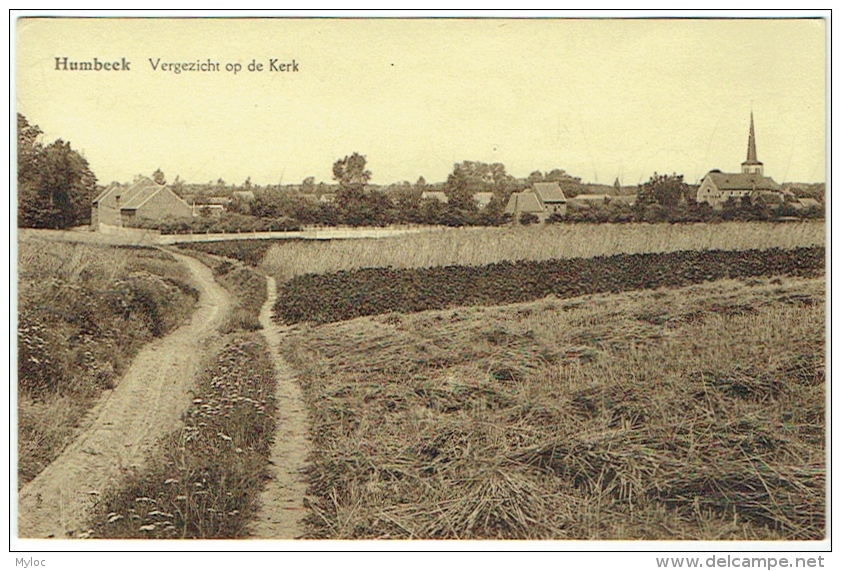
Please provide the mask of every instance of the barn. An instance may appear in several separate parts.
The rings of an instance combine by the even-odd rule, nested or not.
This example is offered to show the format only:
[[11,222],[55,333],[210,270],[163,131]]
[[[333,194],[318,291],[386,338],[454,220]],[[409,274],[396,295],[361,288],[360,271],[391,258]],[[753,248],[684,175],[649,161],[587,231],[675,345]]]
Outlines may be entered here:
[[504,212],[517,216],[526,213],[534,214],[544,219],[552,214],[566,215],[567,198],[557,182],[535,183],[531,189],[512,194]]
[[142,177],[130,185],[122,185],[114,182],[95,198],[92,205],[92,228],[98,230],[100,224],[122,227],[135,226],[144,221],[160,221],[167,218],[192,218],[192,207],[165,185],[159,185],[147,177]]

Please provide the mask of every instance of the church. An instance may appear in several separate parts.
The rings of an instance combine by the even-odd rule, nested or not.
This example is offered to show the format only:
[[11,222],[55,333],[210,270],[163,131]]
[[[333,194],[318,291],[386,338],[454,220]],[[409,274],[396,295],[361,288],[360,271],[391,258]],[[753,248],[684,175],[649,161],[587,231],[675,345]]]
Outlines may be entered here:
[[783,202],[783,195],[780,185],[771,178],[764,176],[762,163],[757,158],[753,113],[751,111],[747,156],[746,160],[741,165],[742,169],[740,173],[727,173],[716,170],[710,171],[704,178],[699,187],[696,200],[700,202],[706,202],[716,208],[720,208],[729,198],[740,201],[745,197],[750,197],[753,201],[760,200],[767,202]]

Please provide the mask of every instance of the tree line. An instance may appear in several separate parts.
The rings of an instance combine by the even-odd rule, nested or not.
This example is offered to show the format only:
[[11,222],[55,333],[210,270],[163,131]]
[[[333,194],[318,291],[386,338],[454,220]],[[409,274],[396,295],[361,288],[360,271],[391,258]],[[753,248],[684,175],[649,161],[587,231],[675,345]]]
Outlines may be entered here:
[[90,223],[91,203],[95,197],[96,179],[85,158],[71,147],[70,143],[59,139],[45,146],[40,140],[43,131],[36,125],[30,124],[26,117],[17,113],[17,171],[18,199],[18,226],[23,227],[62,229]]

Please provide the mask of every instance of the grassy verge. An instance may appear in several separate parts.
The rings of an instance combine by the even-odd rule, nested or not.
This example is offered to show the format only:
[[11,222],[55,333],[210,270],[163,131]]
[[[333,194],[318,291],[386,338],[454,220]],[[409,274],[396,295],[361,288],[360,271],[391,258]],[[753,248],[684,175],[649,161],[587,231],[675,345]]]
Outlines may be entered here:
[[279,243],[270,247],[263,257],[261,267],[281,283],[299,275],[311,273],[329,273],[375,267],[416,268],[458,265],[479,266],[510,260],[546,260],[562,258],[583,258],[621,254],[668,252],[684,250],[737,250],[821,246],[825,245],[826,227],[823,221],[798,223],[768,223],[732,222],[713,224],[579,224],[540,225],[531,227],[473,228],[442,230],[374,240],[336,240],[328,242],[300,241]]
[[591,293],[612,292],[682,286],[725,278],[783,275],[806,276],[820,275],[824,272],[825,252],[822,246],[789,250],[697,251],[616,255],[605,257],[535,261],[502,262],[479,267],[457,266],[426,268],[371,268],[331,274],[310,274],[297,277],[279,286],[275,314],[282,323],[292,324],[302,322],[326,323],[394,311],[411,312],[471,305],[495,305],[533,300],[551,294],[561,297],[572,297]]
[[103,494],[93,520],[93,537],[116,538],[239,538],[247,535],[247,525],[258,508],[258,498],[263,486],[274,427],[274,369],[267,347],[261,335],[254,333],[240,333],[231,337],[199,380],[195,390],[196,397],[184,418],[184,427],[162,441],[157,452],[142,473],[134,475],[118,489]]
[[606,294],[563,300],[554,298],[504,307],[470,308],[368,318],[296,330],[286,343],[286,356],[298,371],[313,424],[314,455],[311,462],[309,536],[320,538],[495,538],[743,540],[818,539],[825,534],[825,281],[821,278],[767,278],[744,281],[726,280],[678,289]]
[[184,417],[184,427],[162,440],[142,472],[135,474],[120,486],[103,494],[94,512],[91,522],[92,536],[107,538],[197,538],[230,539],[248,536],[247,527],[259,507],[259,495],[263,488],[275,425],[275,376],[273,362],[264,338],[253,330],[259,328],[258,313],[266,298],[265,278],[254,270],[212,255],[198,253],[197,257],[212,268],[216,277],[236,300],[231,314],[223,326],[224,346],[197,381],[194,400]]
[[[265,277],[257,270],[252,268],[256,263],[245,265],[237,262],[235,251],[215,243],[207,244],[191,244],[187,253],[195,257],[212,269],[215,278],[229,291],[233,293],[234,303],[231,312],[219,329],[224,334],[240,331],[257,331],[263,327],[259,322],[259,312],[267,297]],[[213,246],[208,248],[195,248],[191,246]]]
[[247,265],[254,267],[259,265],[268,250],[281,240],[230,240],[232,241],[202,242],[180,244],[179,247],[196,252],[220,256],[237,260]]
[[46,242],[33,238],[19,242],[18,379],[18,481],[19,487],[31,480],[53,460],[75,436],[85,415],[104,391],[113,387],[134,356],[145,343],[174,329],[192,312],[198,293],[188,284],[189,276],[186,269],[168,254],[154,249]]

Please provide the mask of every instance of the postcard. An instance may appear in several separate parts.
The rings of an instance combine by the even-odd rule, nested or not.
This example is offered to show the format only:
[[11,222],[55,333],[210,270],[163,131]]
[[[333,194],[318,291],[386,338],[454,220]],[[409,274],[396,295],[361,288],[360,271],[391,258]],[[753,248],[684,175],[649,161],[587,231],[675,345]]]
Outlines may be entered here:
[[51,539],[40,546],[90,543],[106,550],[124,540],[257,539],[279,548],[318,549],[323,540],[375,540],[377,545],[446,545],[441,540],[523,540],[540,549],[635,539],[640,549],[668,542],[735,550],[770,541],[785,548],[827,541],[827,20],[823,17],[692,18],[446,17],[231,17],[23,17],[16,19],[15,57],[17,269],[16,540]]

